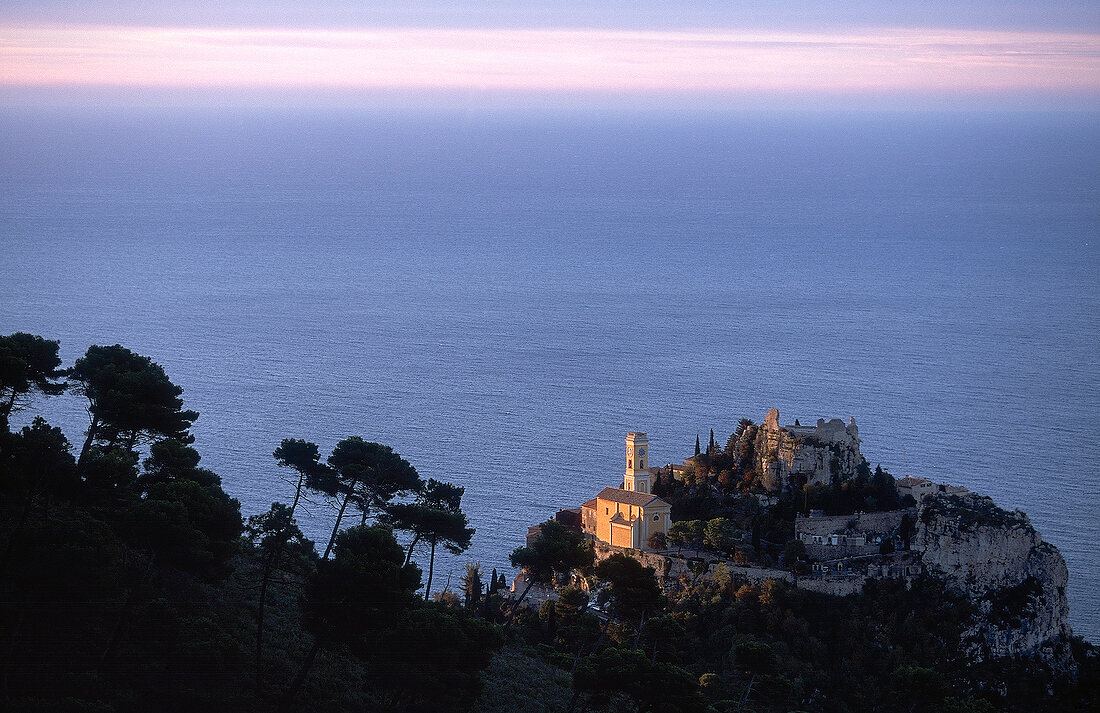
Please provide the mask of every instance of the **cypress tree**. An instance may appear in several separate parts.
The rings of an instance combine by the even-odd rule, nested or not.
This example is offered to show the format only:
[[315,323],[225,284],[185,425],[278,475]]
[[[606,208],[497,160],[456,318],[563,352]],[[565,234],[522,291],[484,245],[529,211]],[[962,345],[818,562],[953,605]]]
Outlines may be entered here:
[[700,440],[698,433],[697,436],[695,446],[695,456],[696,456],[700,455],[701,451],[700,442]]

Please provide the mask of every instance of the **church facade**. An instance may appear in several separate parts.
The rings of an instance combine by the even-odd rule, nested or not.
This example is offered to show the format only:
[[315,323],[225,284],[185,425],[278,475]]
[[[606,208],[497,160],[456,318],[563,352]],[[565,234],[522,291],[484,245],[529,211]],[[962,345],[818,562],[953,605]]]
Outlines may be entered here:
[[621,487],[605,487],[596,497],[583,505],[581,511],[583,530],[598,540],[612,545],[640,549],[644,549],[649,538],[657,532],[667,533],[671,520],[671,507],[668,502],[652,494],[652,484],[657,469],[649,467],[649,445],[646,433],[632,432],[626,436],[626,467]]

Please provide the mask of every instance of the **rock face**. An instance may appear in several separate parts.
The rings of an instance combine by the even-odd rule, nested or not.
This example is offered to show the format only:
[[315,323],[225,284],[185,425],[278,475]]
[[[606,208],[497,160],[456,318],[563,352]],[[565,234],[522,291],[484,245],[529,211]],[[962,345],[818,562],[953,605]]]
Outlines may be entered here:
[[964,651],[974,664],[993,659],[1020,658],[1047,665],[1056,676],[1076,676],[1076,667],[1069,646],[1068,606],[1065,590],[1069,574],[1063,558],[1055,546],[1044,542],[1022,511],[1008,512],[996,507],[990,498],[974,494],[960,495],[938,495],[923,500],[910,548],[920,553],[925,572],[943,580],[948,586],[966,595],[975,609],[962,641]]
[[858,467],[863,463],[858,428],[852,418],[846,426],[838,417],[827,421],[819,418],[815,426],[788,425],[780,427],[778,410],[770,409],[764,423],[758,430],[754,449],[757,469],[763,476],[765,487],[773,491],[790,489],[793,477],[796,481],[822,485],[846,480],[855,477]]

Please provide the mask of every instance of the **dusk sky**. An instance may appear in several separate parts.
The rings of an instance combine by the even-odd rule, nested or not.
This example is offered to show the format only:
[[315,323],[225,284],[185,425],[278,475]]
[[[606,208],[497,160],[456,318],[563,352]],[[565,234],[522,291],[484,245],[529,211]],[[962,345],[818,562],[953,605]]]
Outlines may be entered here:
[[40,102],[223,103],[267,101],[291,104],[509,101],[518,104],[677,105],[728,107],[973,107],[1100,109],[1100,7],[1094,2],[853,2],[752,3],[696,2],[681,8],[659,2],[614,2],[592,7],[583,2],[382,4],[335,0],[310,3],[82,2],[8,0],[0,11],[0,102],[9,105]]

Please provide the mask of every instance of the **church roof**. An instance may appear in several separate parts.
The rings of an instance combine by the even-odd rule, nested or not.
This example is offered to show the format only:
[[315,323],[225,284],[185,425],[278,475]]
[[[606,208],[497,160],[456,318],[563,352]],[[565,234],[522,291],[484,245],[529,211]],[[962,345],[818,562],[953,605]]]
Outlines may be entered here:
[[586,502],[582,506],[582,508],[591,508],[593,509],[597,507],[597,499],[594,498]]
[[622,516],[621,513],[617,513],[609,519],[610,523],[614,524],[623,525],[631,525],[631,521]]
[[610,501],[639,507],[643,507],[652,504],[656,501],[661,504],[668,504],[666,502],[650,493],[645,493],[634,491],[625,490],[620,488],[606,487],[598,494],[597,498]]

